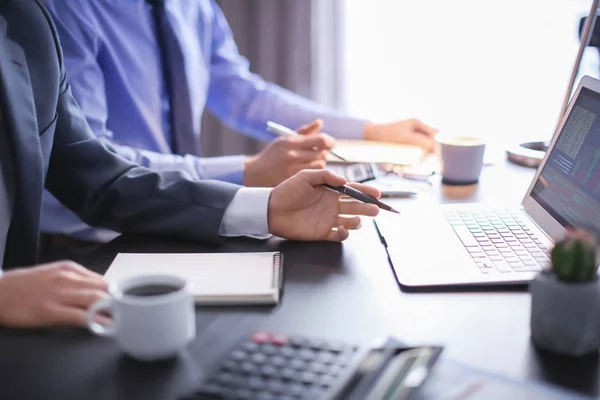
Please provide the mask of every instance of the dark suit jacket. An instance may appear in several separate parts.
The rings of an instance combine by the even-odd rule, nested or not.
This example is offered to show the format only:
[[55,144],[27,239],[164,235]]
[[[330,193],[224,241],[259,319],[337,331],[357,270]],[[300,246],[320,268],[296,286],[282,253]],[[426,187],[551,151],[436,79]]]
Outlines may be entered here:
[[153,172],[121,159],[93,135],[66,82],[60,47],[55,29],[45,8],[36,0],[0,0],[0,104],[4,115],[15,166],[16,184],[15,205],[7,242],[4,268],[34,264],[36,260],[41,199],[44,184],[61,202],[74,211],[88,224],[105,226],[118,231],[168,234],[198,240],[216,241],[224,212],[239,187],[221,182],[194,182],[179,172]]

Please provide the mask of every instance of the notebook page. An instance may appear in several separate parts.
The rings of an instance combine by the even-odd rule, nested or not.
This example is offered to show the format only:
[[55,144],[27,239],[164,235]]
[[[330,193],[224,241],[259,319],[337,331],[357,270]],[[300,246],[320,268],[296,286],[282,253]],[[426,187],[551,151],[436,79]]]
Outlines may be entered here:
[[[365,140],[337,140],[334,151],[341,156],[348,160],[348,162],[371,163],[388,163],[411,166],[421,163],[426,154],[422,148],[416,146],[378,142]],[[337,161],[339,160],[331,155],[331,161]]]
[[279,290],[272,287],[273,277],[273,258],[274,252],[264,252],[260,253],[206,253],[160,254],[119,253],[104,276],[110,281],[117,281],[134,276],[156,274],[167,274],[181,277],[192,282],[194,294],[198,296],[223,296],[268,294]]

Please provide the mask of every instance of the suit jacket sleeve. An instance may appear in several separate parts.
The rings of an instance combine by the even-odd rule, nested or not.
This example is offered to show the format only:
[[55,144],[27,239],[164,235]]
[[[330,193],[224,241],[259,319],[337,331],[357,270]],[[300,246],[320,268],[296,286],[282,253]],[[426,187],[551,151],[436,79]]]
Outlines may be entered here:
[[59,43],[56,38],[61,68],[60,96],[57,108],[57,123],[47,179],[46,186],[62,203],[75,212],[88,224],[102,226],[123,232],[166,234],[196,240],[217,241],[224,213],[239,188],[235,185],[216,181],[193,181],[190,175],[176,171],[154,171],[141,167],[118,156],[110,144],[99,140],[91,131],[82,112],[73,97],[66,80]]

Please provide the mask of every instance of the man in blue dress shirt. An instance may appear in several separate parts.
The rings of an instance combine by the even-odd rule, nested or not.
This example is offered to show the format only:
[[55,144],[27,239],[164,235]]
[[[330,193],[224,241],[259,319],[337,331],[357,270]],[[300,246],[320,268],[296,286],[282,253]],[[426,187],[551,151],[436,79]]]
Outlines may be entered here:
[[[298,96],[264,80],[249,71],[248,61],[239,54],[229,26],[219,6],[212,0],[50,0],[48,5],[53,16],[62,42],[69,82],[95,134],[102,139],[111,141],[122,157],[154,169],[178,169],[186,172],[195,179],[217,179],[249,186],[274,186],[303,168],[323,168],[326,151],[313,152],[311,143],[304,143],[311,135],[294,139],[278,139],[258,155],[202,158],[190,148],[199,146],[201,117],[205,106],[232,128],[257,139],[270,140],[274,137],[265,130],[266,122],[271,119],[296,129],[318,118],[322,120],[327,132],[338,138],[367,139],[416,144],[432,149],[435,130],[415,119],[380,125],[351,117]],[[194,125],[187,132],[192,144],[182,151],[173,147],[175,120],[170,119],[169,84],[165,80],[161,43],[165,33],[160,31],[160,23],[153,7],[163,7],[166,21],[172,28],[182,54],[183,64],[182,71],[188,88],[189,112]],[[92,230],[46,193],[42,226],[43,232],[64,234],[91,241],[106,241],[116,236],[114,232]],[[325,135],[318,138],[321,150],[328,150],[335,142]],[[305,133],[317,132],[321,126],[319,122],[305,128]],[[299,149],[305,156],[296,158]]]
[[[379,210],[377,206],[356,201],[340,201],[341,194],[324,188],[322,184],[343,185],[347,180],[327,170],[302,171],[274,188],[249,188],[214,180],[194,180],[181,171],[157,171],[145,168],[118,156],[114,148],[93,135],[67,84],[60,43],[50,16],[40,0],[1,0],[0,5],[0,326],[27,327],[70,324],[85,325],[87,308],[97,300],[106,296],[106,283],[101,276],[71,262],[62,261],[46,265],[36,265],[42,192],[44,186],[86,222],[134,233],[168,235],[190,240],[221,242],[227,237],[238,236],[267,237],[271,234],[290,239],[342,241],[348,237],[349,231],[360,227],[359,215],[376,216]],[[377,198],[380,192],[365,185],[351,184],[358,189]]]

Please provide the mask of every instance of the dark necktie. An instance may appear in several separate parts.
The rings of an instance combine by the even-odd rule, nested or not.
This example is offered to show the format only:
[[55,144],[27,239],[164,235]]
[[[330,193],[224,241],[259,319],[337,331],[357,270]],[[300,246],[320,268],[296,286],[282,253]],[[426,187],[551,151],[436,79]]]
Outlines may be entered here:
[[185,73],[184,58],[180,43],[166,13],[165,0],[146,0],[152,7],[152,12],[161,59],[161,64],[166,91],[169,99],[170,113],[169,117],[171,128],[172,149],[175,153],[183,155],[185,154],[200,155],[200,144],[199,139],[195,137],[193,129],[193,120],[189,87]]

